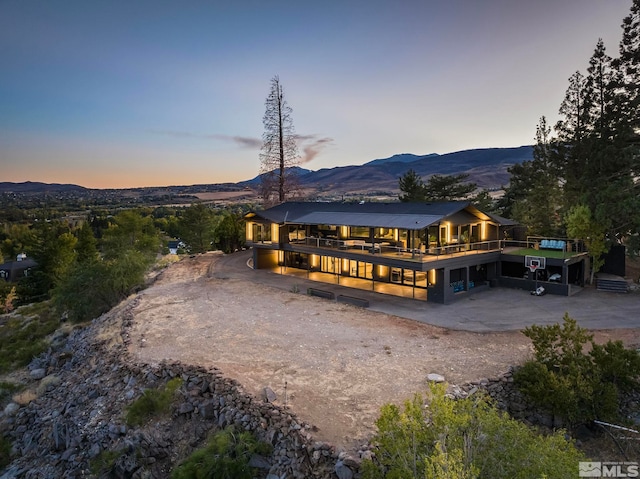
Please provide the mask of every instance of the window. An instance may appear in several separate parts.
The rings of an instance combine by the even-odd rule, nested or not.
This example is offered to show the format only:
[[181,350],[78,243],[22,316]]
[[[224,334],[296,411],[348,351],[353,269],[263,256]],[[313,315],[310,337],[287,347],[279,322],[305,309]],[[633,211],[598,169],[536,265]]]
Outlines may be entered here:
[[369,238],[369,228],[367,227],[360,227],[352,226],[350,229],[350,236],[354,238]]
[[253,242],[271,242],[271,229],[270,225],[255,223],[253,226]]
[[392,228],[377,228],[376,231],[376,238],[392,240],[394,240],[394,229]]

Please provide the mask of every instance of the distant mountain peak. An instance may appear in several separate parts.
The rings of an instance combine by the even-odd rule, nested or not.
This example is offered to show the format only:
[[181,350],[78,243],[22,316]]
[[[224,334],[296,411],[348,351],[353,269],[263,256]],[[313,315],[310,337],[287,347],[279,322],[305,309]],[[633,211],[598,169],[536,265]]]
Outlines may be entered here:
[[47,183],[39,182],[27,181],[18,183],[10,182],[0,182],[0,192],[26,193],[55,192],[84,191],[88,189],[74,184]]

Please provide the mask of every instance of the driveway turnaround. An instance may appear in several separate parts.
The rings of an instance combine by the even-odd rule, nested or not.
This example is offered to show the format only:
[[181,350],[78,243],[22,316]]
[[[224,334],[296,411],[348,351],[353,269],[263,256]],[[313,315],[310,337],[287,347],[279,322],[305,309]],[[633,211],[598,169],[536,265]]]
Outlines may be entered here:
[[461,293],[459,299],[448,305],[437,304],[336,285],[311,281],[261,270],[253,270],[248,265],[252,251],[244,251],[225,256],[219,259],[216,266],[216,274],[272,286],[281,289],[292,291],[297,287],[301,292],[312,286],[338,294],[355,296],[370,301],[367,309],[450,329],[477,332],[489,332],[519,330],[534,324],[545,325],[561,322],[565,313],[577,320],[580,326],[592,330],[640,328],[640,293],[611,293],[599,291],[590,286],[570,297],[551,295],[535,296],[524,290],[497,287],[474,294]]

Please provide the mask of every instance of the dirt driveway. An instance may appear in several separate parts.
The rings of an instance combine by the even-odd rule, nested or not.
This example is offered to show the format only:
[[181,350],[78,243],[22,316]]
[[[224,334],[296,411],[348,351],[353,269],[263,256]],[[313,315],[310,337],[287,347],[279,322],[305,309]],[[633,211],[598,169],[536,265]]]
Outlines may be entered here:
[[[233,278],[215,277],[216,263],[221,256],[212,253],[184,259],[166,269],[153,286],[141,292],[131,332],[131,354],[142,361],[153,363],[166,359],[219,368],[225,375],[238,380],[248,392],[259,396],[266,385],[276,392],[280,404],[284,403],[286,390],[287,404],[300,419],[317,427],[317,438],[347,448],[357,446],[371,434],[381,405],[388,402],[399,403],[425,388],[425,378],[428,373],[441,373],[451,383],[457,384],[496,376],[527,357],[530,351],[530,342],[519,332],[479,333],[447,330],[421,323]],[[613,334],[624,336],[624,330]]]

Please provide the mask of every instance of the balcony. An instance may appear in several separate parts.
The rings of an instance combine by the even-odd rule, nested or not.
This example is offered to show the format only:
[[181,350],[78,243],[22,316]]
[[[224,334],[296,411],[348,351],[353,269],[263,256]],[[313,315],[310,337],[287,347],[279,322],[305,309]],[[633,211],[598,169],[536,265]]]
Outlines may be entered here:
[[307,237],[302,239],[289,240],[289,244],[295,249],[303,249],[310,248],[331,251],[341,251],[359,255],[377,255],[418,262],[424,262],[444,259],[456,256],[473,255],[490,252],[500,251],[502,247],[502,241],[496,240],[468,243],[456,243],[438,247],[434,246],[427,248],[425,244],[420,248],[411,249],[392,242],[382,240],[371,242],[359,239],[344,239]]

